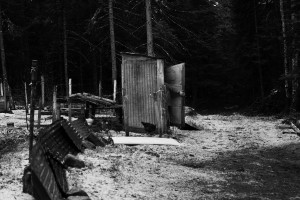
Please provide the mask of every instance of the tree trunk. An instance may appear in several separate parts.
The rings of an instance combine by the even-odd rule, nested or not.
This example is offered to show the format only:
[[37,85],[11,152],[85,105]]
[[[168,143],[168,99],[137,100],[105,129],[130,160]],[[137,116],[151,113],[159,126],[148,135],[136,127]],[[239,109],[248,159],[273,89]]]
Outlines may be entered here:
[[98,83],[99,94],[98,94],[101,98],[102,96],[102,81],[103,69],[101,59],[101,49],[99,53],[100,54],[99,59],[100,57],[99,64],[99,85]]
[[83,79],[83,68],[82,59],[83,58],[79,57],[79,63],[80,77],[80,89],[81,91],[79,92],[83,93],[84,92],[83,83],[84,82]]
[[155,56],[154,54],[153,39],[152,22],[151,5],[151,0],[145,0],[146,8],[146,19],[147,35],[147,52],[148,56]]
[[7,105],[7,95],[8,87],[7,74],[6,69],[5,52],[3,36],[2,23],[2,18],[1,11],[2,13],[1,5],[0,3],[0,41],[1,57],[1,61],[3,77],[3,91],[4,101],[5,111],[7,111],[8,110]]
[[258,66],[259,77],[260,87],[261,99],[264,99],[264,91],[262,69],[261,62],[260,47],[258,35],[258,30],[257,17],[256,6],[256,2],[257,1],[253,0],[254,6],[254,15],[255,29],[256,45],[257,50]]
[[291,101],[292,99],[290,110],[291,114],[295,113],[297,108],[298,98],[298,91],[299,83],[297,75],[298,76],[299,76],[298,69],[298,58],[299,50],[297,45],[298,41],[297,42],[298,37],[297,30],[297,21],[296,6],[296,2],[295,0],[291,0],[291,33],[292,37],[291,50],[291,71],[294,73],[298,72],[296,73],[298,74],[294,74],[295,76],[292,81],[292,92]]
[[[287,76],[289,72],[288,63],[287,46],[286,28],[285,14],[284,11],[284,4],[283,0],[280,0],[280,6],[281,22],[282,28],[283,46],[283,50],[284,66],[284,70],[285,76]],[[290,97],[289,92],[289,83],[287,79],[285,79],[285,94],[287,99],[291,98]]]
[[68,79],[69,81],[68,72],[68,62],[67,45],[67,29],[66,18],[66,14],[65,10],[64,1],[62,0],[61,4],[62,8],[62,12],[63,26],[63,37],[64,53],[64,66],[65,80],[66,96],[69,97],[69,92]]
[[31,91],[30,108],[30,130],[29,147],[29,161],[31,164],[32,156],[33,141],[34,133],[34,118],[35,102],[36,90],[37,72],[37,62],[36,60],[32,60],[31,73]]
[[97,67],[98,69],[96,57],[96,52],[92,52],[93,56],[92,54],[93,60],[93,91],[94,95],[97,95],[98,93],[98,82],[97,77],[98,79],[98,74]]
[[113,0],[109,0],[109,19],[110,31],[111,49],[111,53],[112,67],[112,71],[113,89],[113,100],[116,100],[116,93],[117,79],[117,75],[116,58],[115,41],[114,24],[113,4]]

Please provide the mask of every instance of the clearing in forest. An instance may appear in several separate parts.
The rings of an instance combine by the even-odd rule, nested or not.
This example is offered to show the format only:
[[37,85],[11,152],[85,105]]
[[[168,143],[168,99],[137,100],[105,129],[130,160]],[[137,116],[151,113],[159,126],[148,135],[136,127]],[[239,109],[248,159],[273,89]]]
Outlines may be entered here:
[[[176,138],[182,146],[167,146],[145,145],[128,146],[122,145],[108,146],[104,148],[98,147],[94,150],[87,150],[78,156],[86,162],[88,167],[81,169],[68,169],[68,177],[70,188],[79,187],[86,191],[93,200],[106,199],[185,199],[281,199],[300,199],[300,137],[293,134],[283,134],[282,130],[278,128],[282,120],[271,117],[249,117],[237,114],[227,116],[219,115],[198,115],[186,118],[204,128],[200,131],[191,131],[174,129],[171,137]],[[1,123],[0,142],[0,189],[1,199],[12,200],[33,200],[32,196],[22,193],[22,175],[24,167],[28,164],[28,132],[24,123],[24,111],[16,111],[15,114],[0,114]],[[6,125],[7,121],[15,123],[15,129],[7,130]],[[112,132],[113,136],[125,134]]]

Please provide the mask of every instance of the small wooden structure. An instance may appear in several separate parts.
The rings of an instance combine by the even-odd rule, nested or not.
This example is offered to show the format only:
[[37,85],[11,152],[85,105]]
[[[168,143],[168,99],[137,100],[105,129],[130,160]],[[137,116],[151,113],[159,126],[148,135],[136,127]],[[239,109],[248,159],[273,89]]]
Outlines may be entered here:
[[[124,122],[125,131],[144,132],[144,128],[141,122],[151,123],[156,125],[157,133],[162,134],[167,132],[169,123],[176,122],[173,124],[183,127],[184,125],[184,97],[178,97],[177,92],[184,91],[184,65],[176,65],[175,69],[173,66],[166,69],[165,68],[163,59],[141,55],[142,54],[122,53],[122,87]],[[165,84],[165,77],[170,83]],[[171,76],[166,78],[165,75]],[[174,100],[170,100],[171,97]]]

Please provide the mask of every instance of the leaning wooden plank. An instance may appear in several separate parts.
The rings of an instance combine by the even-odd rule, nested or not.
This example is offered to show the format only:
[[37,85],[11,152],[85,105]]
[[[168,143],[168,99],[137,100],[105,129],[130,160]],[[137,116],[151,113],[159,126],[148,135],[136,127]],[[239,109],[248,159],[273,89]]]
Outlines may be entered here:
[[137,145],[169,145],[180,146],[180,143],[174,139],[168,138],[163,138],[145,137],[112,137],[114,144],[120,144]]

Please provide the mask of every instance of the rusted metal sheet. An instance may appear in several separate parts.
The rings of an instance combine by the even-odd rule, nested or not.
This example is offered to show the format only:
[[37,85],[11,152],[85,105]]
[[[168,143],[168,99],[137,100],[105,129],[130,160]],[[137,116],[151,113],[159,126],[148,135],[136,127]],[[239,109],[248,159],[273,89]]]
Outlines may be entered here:
[[144,56],[131,54],[122,54],[122,85],[123,99],[124,121],[124,125],[131,131],[145,132],[141,122],[145,122],[155,124],[159,133],[166,131],[166,120],[163,116],[162,90],[164,83],[164,71],[163,69],[164,65],[162,60],[151,57]]

